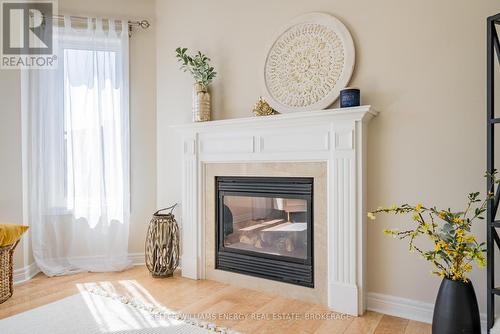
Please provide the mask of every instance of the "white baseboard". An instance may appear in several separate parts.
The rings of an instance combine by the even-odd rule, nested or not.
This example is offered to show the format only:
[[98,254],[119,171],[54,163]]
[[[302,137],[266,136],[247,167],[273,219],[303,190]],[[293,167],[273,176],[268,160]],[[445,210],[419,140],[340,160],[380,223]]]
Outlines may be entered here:
[[431,323],[432,319],[434,306],[433,304],[382,294],[369,292],[366,297],[367,305],[367,309],[376,312],[422,322]]
[[[37,274],[41,272],[41,271],[35,263],[31,263],[30,265],[14,270],[13,277],[13,283],[16,284],[22,283],[33,278]],[[128,255],[130,260],[132,261],[132,265],[135,266],[144,265],[145,263],[144,253],[129,253]]]
[[[412,320],[428,323],[432,323],[432,319],[434,307],[434,304],[398,297],[376,293],[368,292],[366,297],[367,309],[371,311]],[[486,333],[486,314],[480,313],[482,333]]]
[[128,255],[130,260],[132,261],[132,265],[134,266],[145,265],[145,257],[144,253],[129,253]]
[[40,270],[35,263],[31,263],[31,264],[22,268],[16,269],[14,270],[13,277],[13,282],[14,284],[18,284],[26,281],[31,279],[32,278],[37,274],[41,271]]

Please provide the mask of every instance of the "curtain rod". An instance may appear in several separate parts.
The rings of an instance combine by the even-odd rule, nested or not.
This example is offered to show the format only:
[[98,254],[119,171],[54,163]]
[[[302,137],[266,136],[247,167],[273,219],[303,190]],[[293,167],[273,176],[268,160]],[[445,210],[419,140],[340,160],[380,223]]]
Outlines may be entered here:
[[[151,25],[148,20],[143,19],[145,20],[128,20],[128,24],[130,28],[136,26],[145,29],[149,28]],[[68,15],[70,17],[74,19],[87,21],[89,17]],[[64,19],[64,15],[53,15],[52,18],[58,19],[60,20]]]
[[[132,27],[139,27],[143,29],[148,29],[151,25],[149,21],[145,19],[142,20],[128,20],[129,31],[129,35],[132,31]],[[70,18],[82,21],[87,21],[89,17],[80,16],[68,15]],[[62,20],[64,19],[64,15],[59,15],[57,14],[52,16],[52,18],[58,20]],[[34,15],[30,13],[30,16]]]

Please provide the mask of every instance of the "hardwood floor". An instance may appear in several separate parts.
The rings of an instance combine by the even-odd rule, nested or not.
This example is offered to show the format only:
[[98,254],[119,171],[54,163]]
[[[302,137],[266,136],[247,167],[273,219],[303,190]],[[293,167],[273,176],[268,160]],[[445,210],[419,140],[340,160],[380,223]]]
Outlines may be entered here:
[[139,266],[120,273],[87,273],[68,276],[48,278],[40,274],[29,281],[15,286],[13,298],[0,305],[0,319],[70,296],[85,288],[97,283],[121,294],[137,297],[151,304],[160,304],[177,311],[189,314],[215,314],[218,319],[214,323],[245,333],[287,333],[372,334],[432,334],[430,325],[368,311],[363,317],[349,317],[332,314],[326,307],[285,298],[248,289],[237,288],[226,284],[207,280],[197,281],[183,278],[177,275],[168,279],[156,279],[151,277],[145,267]]

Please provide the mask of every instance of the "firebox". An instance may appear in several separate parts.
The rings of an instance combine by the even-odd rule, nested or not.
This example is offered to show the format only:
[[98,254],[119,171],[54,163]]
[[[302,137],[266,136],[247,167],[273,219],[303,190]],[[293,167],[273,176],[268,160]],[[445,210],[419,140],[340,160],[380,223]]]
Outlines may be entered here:
[[234,272],[314,288],[313,263],[313,178],[297,177],[225,177],[216,177],[216,194],[217,198],[216,219],[216,269]]

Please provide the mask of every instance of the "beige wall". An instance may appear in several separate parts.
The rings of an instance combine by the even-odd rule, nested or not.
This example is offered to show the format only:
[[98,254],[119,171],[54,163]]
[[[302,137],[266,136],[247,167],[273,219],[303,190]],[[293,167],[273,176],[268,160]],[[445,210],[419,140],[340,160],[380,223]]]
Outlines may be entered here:
[[[156,209],[156,110],[155,105],[156,95],[155,82],[156,78],[155,47],[154,1],[116,0],[89,0],[85,1],[71,0],[59,0],[59,12],[77,15],[90,15],[120,18],[148,18],[154,26],[145,31],[139,29],[134,32],[130,40],[130,110],[131,132],[131,217],[129,249],[131,253],[143,252],[146,228],[151,214]],[[18,71],[8,70],[0,70],[0,182],[2,186],[0,192],[0,221],[22,223],[21,122],[20,99],[20,80]],[[23,257],[24,248],[20,244],[15,255],[15,267],[19,268],[30,263],[29,248],[27,252],[27,261]]]
[[[333,14],[343,21],[351,31],[357,51],[356,68],[351,84],[361,88],[364,104],[373,104],[382,113],[371,123],[368,162],[368,208],[402,202],[422,202],[459,209],[464,203],[465,193],[486,188],[482,177],[485,166],[485,18],[500,11],[500,3],[496,0],[438,0],[407,1],[391,0],[375,1],[343,0],[193,1],[157,0],[157,21],[158,201],[161,206],[180,200],[180,141],[168,125],[189,122],[191,117],[191,78],[178,70],[173,50],[179,45],[207,53],[213,60],[218,76],[213,86],[213,117],[217,119],[251,116],[252,106],[262,92],[260,82],[262,69],[261,64],[271,35],[295,16],[312,11],[321,11]],[[406,221],[402,218],[382,217],[368,227],[368,287],[370,291],[433,303],[440,279],[429,275],[429,265],[406,251],[407,245],[382,235],[382,228],[398,226]],[[485,271],[475,271],[472,276],[484,312]],[[479,226],[475,229],[484,240],[484,227]]]
[[[23,215],[22,196],[22,170],[21,166],[22,162],[21,144],[20,79],[19,71],[9,70],[0,70],[0,182],[1,186],[0,191],[0,222],[7,223],[15,223],[22,224]],[[24,266],[24,256],[23,251],[26,243],[24,237],[18,246],[14,256],[15,268]]]

